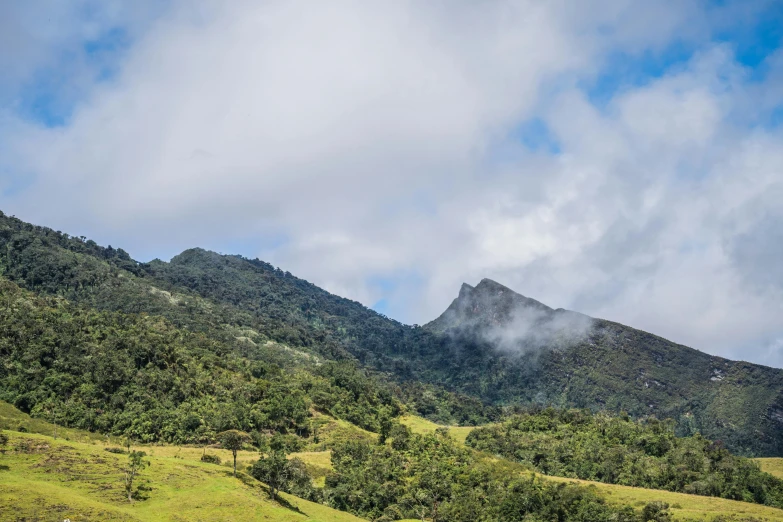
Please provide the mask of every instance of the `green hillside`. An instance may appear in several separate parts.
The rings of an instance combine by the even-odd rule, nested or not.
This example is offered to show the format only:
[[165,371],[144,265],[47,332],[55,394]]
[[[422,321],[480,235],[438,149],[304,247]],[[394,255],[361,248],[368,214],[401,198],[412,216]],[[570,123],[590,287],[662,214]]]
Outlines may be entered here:
[[[714,357],[622,325],[549,308],[486,279],[474,288],[465,285],[451,309],[449,321],[439,320],[425,327],[407,326],[376,313],[355,302],[335,296],[262,261],[192,249],[167,262],[136,263],[122,249],[104,248],[89,240],[26,224],[15,218],[0,215],[0,268],[5,278],[37,293],[62,297],[90,309],[164,317],[173,328],[200,333],[243,357],[269,360],[269,345],[280,347],[275,356],[299,361],[348,360],[384,375],[390,392],[415,412],[439,423],[469,425],[498,420],[502,407],[537,404],[627,412],[634,417],[654,416],[674,419],[680,436],[699,432],[742,455],[783,456],[783,371]],[[534,324],[547,326],[550,335],[538,338],[532,351],[523,339],[522,349],[502,350],[509,325],[532,310],[538,314]],[[590,328],[576,336],[563,335],[562,319],[575,317],[590,320]],[[465,316],[465,310],[475,310],[476,318]]]
[[345,522],[361,520],[355,516],[285,494],[283,503],[271,501],[264,486],[248,476],[241,480],[232,478],[229,468],[175,457],[148,456],[150,464],[139,477],[142,499],[130,504],[124,496],[122,468],[125,464],[123,456],[106,452],[104,445],[62,440],[34,434],[12,433],[9,442],[10,450],[0,457],[0,521],[39,520],[104,521],[196,521],[219,520],[287,522]]
[[545,474],[654,489],[660,489],[758,503],[783,508],[783,480],[761,471],[758,464],[750,459],[731,455],[722,444],[713,442],[698,435],[691,437],[675,437],[672,423],[651,418],[641,421],[576,410],[557,410],[550,408],[511,417],[500,424],[473,429],[466,439],[467,446],[528,465]]
[[[594,489],[610,504],[621,506],[642,506],[652,502],[663,502],[668,504],[673,520],[680,521],[745,520],[761,520],[778,521],[783,520],[783,510],[772,507],[733,500],[636,487],[570,478],[550,476],[546,478],[553,481],[574,482]],[[433,433],[436,429],[444,427],[422,418],[413,416],[406,416],[400,419],[416,433]],[[761,458],[756,460],[763,471],[783,479],[783,458]],[[455,440],[463,442],[477,428],[448,426],[449,433]]]
[[[338,510],[381,522],[406,519],[458,522],[536,520],[581,520],[585,522],[638,522],[713,518],[721,510],[735,519],[776,519],[778,510],[758,504],[780,505],[780,481],[730,452],[773,456],[781,453],[778,401],[782,371],[720,359],[620,325],[545,306],[486,279],[474,288],[466,285],[444,315],[425,327],[403,325],[350,300],[337,297],[264,262],[192,249],[166,262],[137,263],[123,251],[0,215],[0,428],[11,432],[0,472],[0,507],[4,516],[34,520],[49,512],[76,520],[204,520],[208,519],[341,520]],[[133,504],[123,497],[122,470],[132,458],[118,447],[128,444],[145,452],[151,467],[143,469]],[[513,423],[526,414],[536,417],[541,405],[554,405],[556,415],[574,415],[566,408],[579,405],[586,423],[563,417],[528,436]],[[621,422],[634,436],[620,443],[600,431],[595,410],[627,411]],[[261,481],[319,503],[313,504],[288,496],[282,504],[272,501]],[[748,500],[757,504],[703,498],[652,489],[620,489],[625,484]],[[619,483],[582,485],[539,475],[535,471]],[[238,478],[228,476],[234,456],[222,432],[236,429]],[[615,465],[617,477],[602,474],[609,463]],[[680,498],[667,508],[662,498]]]
[[[121,494],[123,456],[106,452],[105,448],[118,446],[122,439],[105,437],[82,431],[58,427],[58,441],[40,434],[54,434],[55,426],[45,421],[32,418],[7,404],[0,402],[0,429],[26,429],[29,433],[13,433],[6,452],[0,455],[0,520],[50,520],[52,515],[73,520],[152,520],[156,521],[197,520],[310,520],[325,521],[360,520],[354,516],[287,495],[283,497],[291,506],[277,504],[270,501],[263,486],[247,478],[236,480],[230,477],[230,467],[199,462],[204,448],[189,446],[154,445],[142,447],[152,464],[142,475],[141,482],[148,498],[129,505]],[[783,510],[738,501],[578,480],[577,482],[592,489],[610,505],[642,507],[652,502],[666,502],[674,521],[746,520],[783,521]],[[303,460],[322,479],[332,470],[331,451],[296,452],[292,456]],[[354,438],[357,428],[341,421],[332,421],[325,425],[325,443],[329,445]],[[443,427],[416,416],[406,416],[401,420],[415,432],[425,434]],[[259,457],[256,451],[241,451],[238,459],[243,467]],[[462,439],[474,428],[446,427],[457,440]],[[781,469],[780,459],[758,459],[764,468]],[[231,453],[226,450],[210,447],[207,452],[220,456],[226,464]],[[571,479],[547,476],[547,480],[575,482]]]
[[138,441],[198,442],[214,440],[215,434],[226,429],[241,429],[257,435],[270,430],[306,438],[313,429],[311,409],[316,408],[375,431],[381,415],[397,415],[400,406],[388,391],[350,363],[306,364],[290,359],[286,350],[273,346],[254,347],[251,354],[242,351],[241,343],[230,344],[193,331],[176,328],[166,320],[155,316],[98,311],[81,308],[61,299],[37,297],[0,277],[0,354],[4,363],[0,370],[0,398],[35,416],[91,431],[132,437]]

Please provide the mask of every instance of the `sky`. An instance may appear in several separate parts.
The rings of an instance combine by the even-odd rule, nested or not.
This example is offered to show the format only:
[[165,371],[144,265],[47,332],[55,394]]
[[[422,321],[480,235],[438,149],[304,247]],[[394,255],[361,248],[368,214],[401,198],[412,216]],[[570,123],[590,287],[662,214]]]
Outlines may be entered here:
[[126,249],[136,260],[165,259],[194,246],[261,259],[403,322],[423,324],[441,314],[462,285],[488,277],[538,301],[637,327],[712,354],[783,368],[783,1],[609,0],[429,1],[231,1],[0,1],[0,210],[24,220]]

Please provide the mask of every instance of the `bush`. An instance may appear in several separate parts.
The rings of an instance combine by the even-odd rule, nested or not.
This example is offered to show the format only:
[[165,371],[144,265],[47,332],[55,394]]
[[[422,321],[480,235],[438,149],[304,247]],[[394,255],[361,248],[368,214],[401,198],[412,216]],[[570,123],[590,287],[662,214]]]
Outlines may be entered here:
[[219,465],[221,462],[221,460],[219,456],[211,454],[205,454],[207,453],[203,454],[200,460],[203,462],[205,462]]
[[105,451],[116,454],[124,454],[128,453],[123,449],[118,447],[108,447],[103,449],[105,450]]
[[657,501],[646,504],[642,511],[642,522],[667,522],[671,521],[671,515],[668,510],[669,506],[667,503]]

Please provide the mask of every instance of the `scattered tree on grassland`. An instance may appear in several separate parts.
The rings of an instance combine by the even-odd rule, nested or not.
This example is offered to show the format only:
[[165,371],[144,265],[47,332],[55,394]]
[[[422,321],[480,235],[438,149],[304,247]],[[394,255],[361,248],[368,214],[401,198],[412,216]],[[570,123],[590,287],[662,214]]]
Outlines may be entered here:
[[132,451],[129,455],[128,463],[125,472],[125,488],[128,498],[128,500],[132,502],[133,488],[133,484],[134,480],[141,470],[150,464],[144,458],[147,454],[142,451]]
[[247,433],[236,430],[228,430],[218,434],[217,438],[220,442],[222,447],[231,451],[233,456],[233,474],[236,478],[236,468],[237,452],[244,447],[244,445],[250,442],[251,438]]

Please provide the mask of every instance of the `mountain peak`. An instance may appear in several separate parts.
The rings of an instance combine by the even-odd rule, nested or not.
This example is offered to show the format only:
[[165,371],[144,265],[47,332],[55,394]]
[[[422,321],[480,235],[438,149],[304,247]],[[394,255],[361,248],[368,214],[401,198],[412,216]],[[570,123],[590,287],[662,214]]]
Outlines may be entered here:
[[458,299],[463,298],[467,298],[470,294],[475,288],[466,283],[463,282],[458,295]]
[[507,287],[491,279],[487,278],[482,278],[478,284],[476,288],[483,288],[501,290],[506,291],[512,291]]
[[555,313],[553,309],[533,299],[526,297],[495,281],[484,277],[475,287],[463,282],[457,297],[443,314],[427,325],[436,330],[444,330],[458,326],[497,325],[509,322],[520,309],[526,309],[545,314]]

